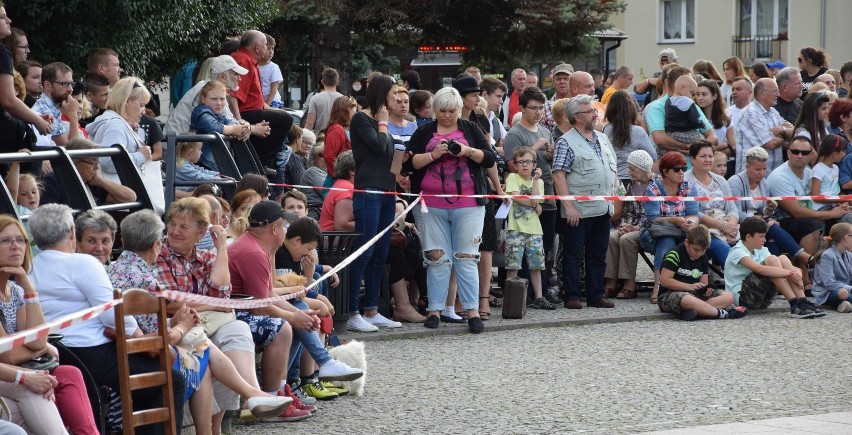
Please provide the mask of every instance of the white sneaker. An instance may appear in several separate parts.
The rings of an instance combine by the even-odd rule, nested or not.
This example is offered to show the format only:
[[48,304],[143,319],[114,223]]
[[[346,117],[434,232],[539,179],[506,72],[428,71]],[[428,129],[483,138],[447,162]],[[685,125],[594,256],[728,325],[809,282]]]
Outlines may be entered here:
[[289,397],[279,396],[256,396],[248,399],[246,403],[248,409],[254,417],[261,419],[276,417],[283,413],[293,401],[293,399]]
[[447,317],[454,320],[462,320],[464,319],[460,316],[456,314],[454,307],[450,306],[449,306],[444,309],[441,313],[442,316]]
[[852,312],[852,304],[848,301],[843,301],[838,305],[837,310],[840,313],[847,313]]
[[377,327],[392,328],[402,328],[402,323],[391,320],[386,318],[379,313],[376,313],[373,317],[365,316],[362,318],[372,325]]
[[363,371],[359,369],[350,367],[344,363],[333,359],[332,359],[321,366],[320,365],[318,377],[320,381],[352,381],[363,376]]
[[351,315],[347,321],[347,329],[352,331],[363,332],[374,332],[378,331],[378,327],[370,323],[366,320],[359,314],[354,314],[356,315]]

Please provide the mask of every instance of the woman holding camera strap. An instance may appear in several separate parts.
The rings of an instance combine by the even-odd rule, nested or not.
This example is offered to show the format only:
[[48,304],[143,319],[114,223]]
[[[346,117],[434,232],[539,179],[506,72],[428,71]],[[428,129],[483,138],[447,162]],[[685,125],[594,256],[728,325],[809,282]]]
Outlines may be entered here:
[[484,169],[494,166],[495,158],[485,137],[476,125],[460,118],[463,107],[461,95],[455,88],[443,88],[435,94],[433,105],[436,120],[420,126],[409,142],[407,150],[411,157],[403,164],[403,169],[411,173],[411,193],[461,195],[450,197],[423,197],[428,213],[417,207],[412,210],[420,233],[424,257],[427,265],[428,305],[429,316],[424,324],[428,328],[437,328],[440,322],[439,315],[444,308],[451,270],[455,269],[463,309],[467,311],[469,329],[475,333],[484,332],[484,325],[479,314],[479,276],[477,264],[480,256],[478,248],[482,238],[486,199],[466,196],[487,193],[488,187]]

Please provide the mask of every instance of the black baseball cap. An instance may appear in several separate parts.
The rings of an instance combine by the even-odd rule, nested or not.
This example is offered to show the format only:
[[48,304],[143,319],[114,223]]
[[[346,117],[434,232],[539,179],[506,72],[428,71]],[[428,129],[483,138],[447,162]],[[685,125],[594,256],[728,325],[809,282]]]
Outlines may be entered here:
[[251,209],[248,219],[250,227],[262,227],[276,221],[280,218],[285,218],[285,211],[279,203],[269,200],[265,200],[254,205]]

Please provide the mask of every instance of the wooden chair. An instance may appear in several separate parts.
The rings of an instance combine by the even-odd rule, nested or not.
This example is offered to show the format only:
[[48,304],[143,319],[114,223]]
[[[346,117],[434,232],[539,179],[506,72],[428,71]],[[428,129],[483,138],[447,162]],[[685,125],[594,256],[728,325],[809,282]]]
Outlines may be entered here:
[[[168,344],[167,328],[166,299],[154,297],[145,290],[133,289],[122,293],[116,290],[114,298],[123,298],[123,303],[115,306],[117,355],[119,360],[120,394],[122,406],[123,434],[135,434],[134,427],[163,422],[166,426],[166,434],[172,435],[176,433],[175,427],[175,404],[172,386],[172,365],[169,358],[171,351]],[[134,338],[125,336],[124,315],[157,314],[158,334]],[[150,352],[159,351],[160,371],[134,375],[130,375],[128,355],[136,353]],[[131,395],[132,391],[160,386],[163,397],[163,406],[134,412]]]

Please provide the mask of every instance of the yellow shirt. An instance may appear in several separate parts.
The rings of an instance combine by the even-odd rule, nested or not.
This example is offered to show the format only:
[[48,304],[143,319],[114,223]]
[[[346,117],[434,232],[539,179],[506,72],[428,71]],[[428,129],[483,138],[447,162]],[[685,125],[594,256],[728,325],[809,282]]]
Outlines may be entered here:
[[609,103],[608,102],[611,97],[615,92],[617,90],[613,87],[615,86],[609,86],[611,87],[607,88],[601,98],[600,102],[605,105]]

